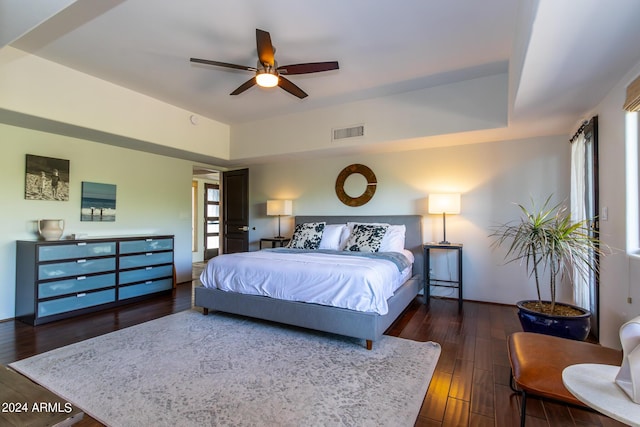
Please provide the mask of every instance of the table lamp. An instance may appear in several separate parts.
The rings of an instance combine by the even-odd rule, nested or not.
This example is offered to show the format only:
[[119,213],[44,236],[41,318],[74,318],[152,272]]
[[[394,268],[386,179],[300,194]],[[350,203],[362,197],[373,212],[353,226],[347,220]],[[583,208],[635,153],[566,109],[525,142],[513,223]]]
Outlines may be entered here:
[[428,202],[428,214],[442,214],[443,222],[443,240],[438,243],[440,244],[449,244],[446,238],[446,214],[460,214],[460,193],[442,193],[440,194],[430,194]]
[[281,228],[280,217],[283,215],[292,215],[292,200],[267,200],[267,216],[278,216],[278,235],[274,237],[277,239],[281,239],[285,238],[281,235]]

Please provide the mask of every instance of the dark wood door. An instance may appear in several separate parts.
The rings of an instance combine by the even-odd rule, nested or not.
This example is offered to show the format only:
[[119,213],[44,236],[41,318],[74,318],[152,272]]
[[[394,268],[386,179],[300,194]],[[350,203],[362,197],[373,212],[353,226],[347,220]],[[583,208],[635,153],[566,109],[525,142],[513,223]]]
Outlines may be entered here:
[[223,253],[247,252],[249,248],[249,211],[248,188],[248,169],[242,169],[231,171],[223,172],[223,183],[222,187],[223,201],[222,205],[223,213]]

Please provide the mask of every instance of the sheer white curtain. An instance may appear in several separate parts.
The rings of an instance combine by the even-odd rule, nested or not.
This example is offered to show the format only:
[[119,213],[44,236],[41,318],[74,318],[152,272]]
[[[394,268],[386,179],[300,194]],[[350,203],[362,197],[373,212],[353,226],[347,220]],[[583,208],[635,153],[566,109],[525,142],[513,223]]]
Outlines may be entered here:
[[[587,197],[586,193],[587,189],[586,174],[586,141],[584,133],[582,131],[572,143],[571,164],[571,217],[574,222],[580,221],[587,218],[587,210],[586,205]],[[588,278],[584,278],[574,270],[573,277],[573,287],[574,303],[582,308],[590,309],[590,286]]]

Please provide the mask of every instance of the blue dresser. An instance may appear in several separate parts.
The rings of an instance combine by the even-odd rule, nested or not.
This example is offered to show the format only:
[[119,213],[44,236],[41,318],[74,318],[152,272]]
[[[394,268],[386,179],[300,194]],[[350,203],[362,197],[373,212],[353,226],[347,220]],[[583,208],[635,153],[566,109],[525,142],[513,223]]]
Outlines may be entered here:
[[162,292],[170,291],[174,285],[173,259],[174,235],[158,236],[135,236],[79,240],[49,241],[18,241],[16,261],[16,318],[32,325],[36,325],[138,300]]

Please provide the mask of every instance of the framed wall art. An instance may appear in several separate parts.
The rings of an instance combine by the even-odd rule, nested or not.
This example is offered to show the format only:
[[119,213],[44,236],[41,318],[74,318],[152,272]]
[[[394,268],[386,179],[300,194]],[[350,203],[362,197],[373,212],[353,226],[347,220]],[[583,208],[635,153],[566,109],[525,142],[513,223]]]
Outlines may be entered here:
[[82,221],[114,222],[116,217],[116,185],[87,182],[82,182],[81,220]]
[[52,158],[28,154],[26,156],[25,181],[25,199],[32,200],[69,201],[69,160]]

